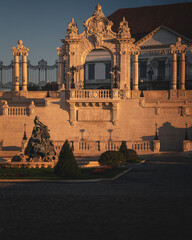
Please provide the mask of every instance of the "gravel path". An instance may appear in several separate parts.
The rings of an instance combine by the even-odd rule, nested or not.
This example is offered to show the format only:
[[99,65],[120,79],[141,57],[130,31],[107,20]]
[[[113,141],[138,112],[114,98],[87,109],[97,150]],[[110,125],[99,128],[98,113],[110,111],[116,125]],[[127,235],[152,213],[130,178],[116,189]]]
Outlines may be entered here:
[[191,226],[192,204],[192,160],[179,156],[169,156],[150,157],[144,164],[133,166],[133,170],[114,181],[104,181],[96,183],[0,183],[0,239],[7,240],[57,239],[58,240],[62,239],[69,240],[73,239],[106,240],[119,240],[123,239],[136,240],[163,240],[178,239],[185,240],[192,239]]

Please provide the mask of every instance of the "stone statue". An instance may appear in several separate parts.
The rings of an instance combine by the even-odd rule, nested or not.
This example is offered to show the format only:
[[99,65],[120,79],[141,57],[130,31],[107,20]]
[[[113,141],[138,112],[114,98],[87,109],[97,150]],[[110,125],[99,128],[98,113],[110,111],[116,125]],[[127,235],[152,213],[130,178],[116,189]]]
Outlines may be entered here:
[[45,125],[40,121],[38,116],[36,116],[34,120],[35,125],[33,128],[32,135],[25,150],[25,154],[29,156],[31,158],[33,158],[37,156],[40,156],[42,159],[49,155],[54,155],[56,154],[53,143],[50,139],[49,129],[48,129],[46,125]]

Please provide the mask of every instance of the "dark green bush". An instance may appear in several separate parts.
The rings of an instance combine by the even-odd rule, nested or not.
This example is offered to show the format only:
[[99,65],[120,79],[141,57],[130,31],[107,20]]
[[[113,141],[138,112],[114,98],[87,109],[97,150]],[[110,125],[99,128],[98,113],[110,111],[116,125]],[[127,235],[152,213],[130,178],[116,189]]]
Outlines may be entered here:
[[55,174],[61,177],[68,177],[77,176],[80,172],[80,170],[79,169],[71,148],[68,141],[66,140],[61,150],[59,155],[59,159],[54,169]]
[[119,149],[119,153],[120,152],[124,154],[126,158],[126,162],[137,162],[138,160],[138,156],[136,151],[132,149],[127,149],[126,142],[124,141],[123,140]]
[[103,153],[102,153],[99,160],[99,163],[102,167],[103,165],[116,167],[122,165],[126,163],[126,159],[123,153],[116,151],[107,151]]

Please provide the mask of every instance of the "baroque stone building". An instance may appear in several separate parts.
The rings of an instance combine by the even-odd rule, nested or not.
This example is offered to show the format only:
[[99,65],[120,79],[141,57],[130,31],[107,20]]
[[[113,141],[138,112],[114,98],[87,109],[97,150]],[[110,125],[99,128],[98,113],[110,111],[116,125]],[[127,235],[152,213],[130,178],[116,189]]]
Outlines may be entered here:
[[[145,154],[162,151],[191,151],[191,143],[188,139],[192,133],[191,129],[192,101],[191,90],[186,89],[190,82],[192,74],[190,66],[192,62],[192,40],[188,37],[178,33],[166,26],[159,26],[138,40],[132,37],[128,19],[123,16],[116,31],[112,30],[113,22],[104,16],[101,6],[98,4],[92,16],[84,22],[85,31],[80,34],[74,19],[69,23],[66,36],[62,41],[62,46],[57,48],[59,61],[58,85],[60,90],[51,92],[41,91],[27,91],[27,70],[26,65],[28,48],[24,47],[21,39],[13,49],[14,61],[14,91],[8,92],[0,92],[1,101],[0,136],[4,149],[21,146],[24,122],[27,127],[27,137],[31,134],[34,118],[37,114],[43,122],[48,126],[57,151],[59,150],[65,139],[69,140],[76,156],[97,156],[106,150],[117,150],[122,141],[126,141],[128,147],[136,150],[141,154]],[[22,58],[22,90],[19,90],[19,80],[18,61],[20,54]]]

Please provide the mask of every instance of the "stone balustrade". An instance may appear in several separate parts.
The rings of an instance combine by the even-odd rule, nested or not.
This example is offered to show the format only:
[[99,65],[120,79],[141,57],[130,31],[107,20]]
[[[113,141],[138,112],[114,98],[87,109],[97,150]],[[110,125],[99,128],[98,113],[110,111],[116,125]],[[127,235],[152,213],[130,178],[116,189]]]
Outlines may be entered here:
[[[77,141],[70,141],[71,149],[72,147],[75,156],[77,157],[81,157],[85,156],[89,157],[94,156],[99,156],[104,152],[110,150],[118,151],[122,142],[123,141],[90,141],[82,140],[84,141],[79,141],[75,140]],[[154,149],[153,148],[153,141],[127,141],[126,143],[128,148],[137,151],[138,154],[148,154],[153,153]],[[64,143],[64,141],[54,141],[54,142],[55,149],[57,153],[58,155]]]
[[93,90],[72,90],[71,88],[70,93],[70,99],[108,99],[112,98],[112,94],[111,90],[97,90],[99,89]]

